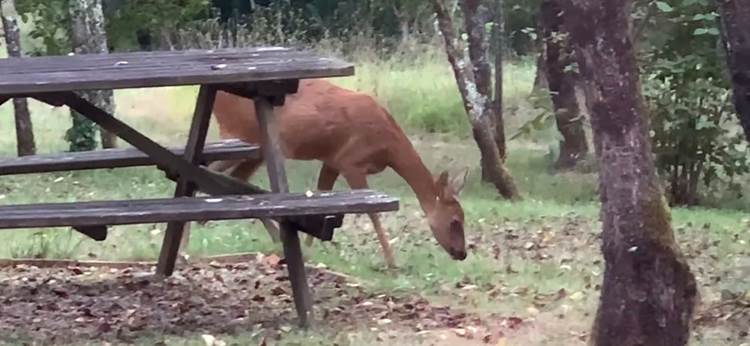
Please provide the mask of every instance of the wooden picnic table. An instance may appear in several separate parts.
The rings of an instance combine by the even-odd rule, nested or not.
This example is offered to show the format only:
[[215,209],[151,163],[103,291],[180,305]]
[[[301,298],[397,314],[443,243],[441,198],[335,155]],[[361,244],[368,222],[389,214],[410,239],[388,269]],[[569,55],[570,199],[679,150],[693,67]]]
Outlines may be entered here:
[[[0,60],[0,105],[13,98],[28,97],[56,106],[67,106],[133,146],[129,148],[0,159],[0,175],[155,165],[177,183],[173,198],[14,205],[0,206],[0,229],[68,226],[96,240],[106,239],[108,226],[158,222],[168,222],[156,274],[168,276],[173,273],[180,243],[186,222],[254,218],[274,218],[280,222],[283,247],[300,325],[307,326],[311,318],[312,301],[305,273],[298,232],[305,232],[324,240],[330,240],[334,229],[341,226],[343,214],[393,211],[398,209],[398,200],[371,190],[335,192],[319,192],[312,195],[289,192],[273,107],[283,105],[286,95],[296,93],[300,79],[351,76],[355,70],[350,63],[301,51],[277,47],[248,49],[171,51],[13,58]],[[75,91],[87,90],[201,85],[185,148],[167,148],[81,97]],[[215,97],[218,90],[252,99],[263,135],[262,152],[256,144],[229,141],[205,144]],[[204,165],[212,161],[254,156],[265,157],[271,192],[209,170]],[[197,190],[213,196],[195,197]]]

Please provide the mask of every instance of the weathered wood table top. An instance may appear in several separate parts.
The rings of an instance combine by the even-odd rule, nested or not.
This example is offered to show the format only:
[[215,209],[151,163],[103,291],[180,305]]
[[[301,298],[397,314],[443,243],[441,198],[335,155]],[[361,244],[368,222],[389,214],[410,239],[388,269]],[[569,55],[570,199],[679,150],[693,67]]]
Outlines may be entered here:
[[352,64],[336,59],[314,55],[309,52],[276,47],[268,48],[171,51],[36,57],[0,59],[0,95],[16,95],[28,93],[43,93],[79,90],[136,88],[170,86],[240,83],[273,80],[319,78],[353,75],[354,69]]

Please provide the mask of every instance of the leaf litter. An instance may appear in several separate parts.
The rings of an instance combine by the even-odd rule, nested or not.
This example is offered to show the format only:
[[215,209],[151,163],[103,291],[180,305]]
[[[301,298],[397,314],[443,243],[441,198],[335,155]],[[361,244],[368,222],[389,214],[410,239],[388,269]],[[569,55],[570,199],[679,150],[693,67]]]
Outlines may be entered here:
[[[278,339],[291,331],[297,320],[285,265],[279,257],[258,255],[243,263],[193,263],[180,265],[173,276],[163,279],[152,275],[153,268],[145,267],[117,268],[73,266],[53,268],[42,268],[28,265],[0,268],[0,342],[10,340],[63,344],[99,340],[103,342],[134,342],[141,337],[155,334],[181,336],[187,333],[199,333],[207,345],[222,345],[222,341],[213,336],[260,330],[259,337]],[[516,329],[524,322],[518,317],[489,316],[487,320],[445,305],[437,305],[418,295],[393,295],[371,292],[347,278],[320,268],[308,268],[308,278],[315,300],[315,319],[326,322],[323,327],[338,331],[353,331],[370,330],[381,339],[390,339],[398,332],[414,334],[440,330],[457,330],[461,337],[487,343],[496,342],[504,336],[502,330]]]

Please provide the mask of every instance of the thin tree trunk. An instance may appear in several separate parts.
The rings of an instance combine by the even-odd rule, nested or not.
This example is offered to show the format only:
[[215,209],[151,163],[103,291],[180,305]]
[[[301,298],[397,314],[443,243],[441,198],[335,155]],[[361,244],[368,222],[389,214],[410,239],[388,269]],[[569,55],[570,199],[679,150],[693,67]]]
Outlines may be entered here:
[[[69,0],[69,8],[72,25],[72,38],[73,49],[76,54],[95,54],[108,53],[107,39],[105,30],[105,26],[101,0]],[[110,113],[114,115],[114,99],[112,90],[98,90],[81,92],[82,97]],[[112,148],[116,147],[116,136],[100,128],[102,148]]]
[[466,60],[457,48],[452,18],[441,0],[432,0],[438,20],[438,25],[444,39],[447,56],[452,68],[471,125],[474,138],[480,150],[481,164],[483,170],[482,175],[487,181],[493,184],[501,195],[509,199],[520,199],[520,195],[510,174],[503,164],[495,137],[494,118],[492,100],[490,93],[491,70],[486,58],[487,46],[484,35],[484,24],[478,16],[479,0],[465,0],[461,5],[467,21],[466,25],[469,36],[469,51],[471,62]]
[[538,55],[536,61],[536,69],[535,78],[533,86],[532,92],[539,92],[543,90],[548,88],[548,84],[546,72],[546,46],[544,43],[544,36],[543,34],[544,28],[541,15],[537,21],[537,40]]
[[494,22],[491,41],[495,48],[494,50],[495,56],[494,94],[493,107],[495,115],[495,138],[499,151],[502,160],[505,161],[507,155],[505,129],[504,124],[503,101],[503,66],[504,40],[504,27],[503,0],[495,0],[493,3],[493,22]]
[[[27,101],[25,98],[17,98],[13,100],[15,116],[15,124],[17,143],[17,152],[18,156],[34,155],[36,152],[35,142],[32,123]],[[2,22],[8,56],[11,58],[19,58],[22,56],[20,42],[19,28],[16,20],[14,16],[16,13],[14,0],[0,0],[0,17],[2,17]]]
[[695,279],[677,245],[670,223],[670,212],[657,177],[648,133],[649,125],[640,91],[640,82],[631,40],[627,31],[632,0],[564,0],[564,11],[579,20],[570,23],[571,40],[576,50],[587,101],[590,110],[596,153],[600,161],[599,173],[603,228],[602,249],[605,260],[605,267],[599,308],[595,320],[592,340],[594,345],[686,345],[689,338],[689,327],[697,296]]
[[543,33],[543,38],[546,54],[545,67],[549,91],[554,107],[557,127],[563,138],[560,142],[560,150],[558,159],[555,166],[559,169],[571,169],[588,154],[588,145],[583,125],[583,119],[576,95],[576,74],[569,68],[574,64],[573,52],[569,44],[565,24],[566,19],[574,19],[566,15],[560,6],[560,0],[544,0],[541,5],[541,12]]
[[750,141],[750,17],[750,2],[746,0],[719,0],[720,6],[723,39],[726,52],[728,69],[731,77],[733,92],[733,101],[747,140]]

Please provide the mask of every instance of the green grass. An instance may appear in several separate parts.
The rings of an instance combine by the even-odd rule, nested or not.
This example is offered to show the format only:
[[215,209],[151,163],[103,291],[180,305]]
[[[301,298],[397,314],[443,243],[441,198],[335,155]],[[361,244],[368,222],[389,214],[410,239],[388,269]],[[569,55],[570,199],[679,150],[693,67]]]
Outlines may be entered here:
[[[556,140],[543,137],[510,141],[508,166],[525,198],[516,204],[501,200],[493,189],[480,183],[477,169],[479,157],[470,135],[452,75],[440,54],[432,53],[417,58],[408,65],[398,61],[359,63],[355,77],[336,79],[337,83],[373,94],[387,106],[413,139],[416,147],[434,173],[449,168],[471,167],[468,185],[461,199],[467,218],[466,235],[477,247],[465,262],[454,262],[438,248],[431,236],[412,193],[400,178],[389,170],[370,179],[370,186],[402,198],[401,211],[384,215],[384,222],[395,241],[400,269],[396,276],[383,271],[383,260],[367,217],[349,217],[332,244],[318,244],[305,250],[308,262],[320,263],[358,279],[372,289],[409,294],[420,293],[445,302],[484,311],[524,315],[536,296],[560,291],[583,292],[586,297],[573,303],[572,318],[585,327],[598,294],[588,282],[600,280],[601,267],[597,243],[578,244],[579,240],[599,234],[597,180],[595,173],[551,173],[550,145]],[[0,204],[170,196],[174,187],[158,170],[149,167],[0,177]],[[152,260],[158,255],[164,224],[115,227],[108,241],[96,243],[68,230],[24,230],[0,232],[0,258],[29,257]],[[196,89],[187,87],[116,91],[118,117],[164,144],[184,144]],[[714,273],[734,268],[741,259],[742,244],[737,242],[737,235],[747,238],[747,204],[738,211],[730,209],[674,209],[673,224],[679,241],[687,248],[700,240],[712,244],[706,254],[716,252],[720,260],[712,262],[696,252],[691,264]],[[226,221],[194,226],[188,253],[198,256],[250,251],[279,252],[279,245],[271,243],[262,227],[251,221]],[[523,61],[505,67],[507,120],[509,133],[534,115],[533,108],[526,99],[534,78],[533,65]],[[37,144],[40,153],[60,152],[68,148],[62,137],[70,124],[68,111],[31,102]],[[319,165],[314,162],[288,162],[291,190],[300,191],[315,187]],[[15,148],[11,107],[0,107],[0,156],[14,156]],[[523,243],[550,232],[554,233],[548,260],[530,257]],[[485,294],[499,284],[511,291],[523,288],[532,293],[493,299]],[[461,281],[481,287],[475,294],[459,295],[453,287]],[[300,336],[286,338],[289,344],[329,340],[327,336]],[[723,284],[705,288],[710,293],[719,288],[743,289],[741,280],[724,280]],[[253,181],[267,186],[267,179],[259,173]],[[508,238],[509,231],[520,235],[520,241]],[[501,253],[497,259],[492,256],[494,245]],[[560,262],[570,257],[568,268]],[[217,138],[213,126],[209,138]],[[567,329],[549,332],[567,334]],[[340,181],[336,188],[346,188]]]

